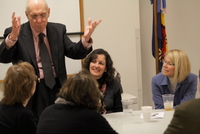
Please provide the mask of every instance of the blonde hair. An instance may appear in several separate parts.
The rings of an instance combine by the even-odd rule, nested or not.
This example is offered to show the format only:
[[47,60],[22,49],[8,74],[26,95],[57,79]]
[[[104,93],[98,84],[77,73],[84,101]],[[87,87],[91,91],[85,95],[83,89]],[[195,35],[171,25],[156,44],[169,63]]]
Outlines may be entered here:
[[165,56],[167,56],[174,65],[175,69],[174,67],[174,74],[173,81],[176,82],[180,82],[184,80],[189,74],[191,71],[191,66],[190,61],[188,57],[185,52],[181,51],[183,50],[174,49],[172,50],[171,50],[167,52],[166,52]]

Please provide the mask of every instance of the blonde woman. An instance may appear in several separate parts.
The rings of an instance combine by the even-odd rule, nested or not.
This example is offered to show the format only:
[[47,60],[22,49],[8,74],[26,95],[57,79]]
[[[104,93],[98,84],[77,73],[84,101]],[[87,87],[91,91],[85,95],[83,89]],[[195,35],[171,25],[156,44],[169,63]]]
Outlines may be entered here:
[[194,99],[196,94],[197,88],[197,75],[190,73],[191,71],[191,67],[189,59],[187,55],[182,51],[177,49],[173,49],[173,50],[168,51],[165,55],[163,62],[162,72],[158,74],[152,78],[152,88],[153,100],[155,105],[155,109],[164,109],[162,95],[165,94],[174,94],[174,108],[181,103],[188,100],[193,99]]

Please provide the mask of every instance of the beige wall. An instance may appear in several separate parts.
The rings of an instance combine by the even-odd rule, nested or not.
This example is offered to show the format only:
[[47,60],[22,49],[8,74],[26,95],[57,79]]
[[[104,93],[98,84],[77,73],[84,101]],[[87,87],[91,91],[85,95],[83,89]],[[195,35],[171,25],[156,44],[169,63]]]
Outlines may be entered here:
[[[200,44],[199,40],[200,36],[200,23],[199,10],[200,0],[167,0],[167,14],[165,15],[166,23],[166,28],[167,32],[169,49],[180,49],[187,53],[191,61],[192,67],[192,72],[198,75],[198,71],[200,67],[200,61],[199,59],[200,55],[199,50],[200,52]],[[140,18],[141,36],[142,70],[142,82],[143,90],[144,94],[143,95],[144,105],[153,105],[151,91],[151,78],[156,74],[155,69],[155,61],[151,54],[151,50],[152,16],[152,6],[150,5],[150,1],[146,0],[140,0]],[[197,91],[197,97],[199,97],[199,93]]]

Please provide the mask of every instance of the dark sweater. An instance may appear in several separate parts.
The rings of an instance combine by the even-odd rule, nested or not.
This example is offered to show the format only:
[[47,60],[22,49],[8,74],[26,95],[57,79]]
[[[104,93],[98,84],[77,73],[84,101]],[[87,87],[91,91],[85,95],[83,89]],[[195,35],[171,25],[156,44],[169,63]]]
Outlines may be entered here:
[[31,111],[23,106],[22,104],[15,104],[11,106],[7,106],[3,105],[0,102],[0,133],[3,134],[35,134],[36,132],[36,119]]
[[41,115],[39,121],[38,125],[37,134],[81,134],[79,133],[86,134],[116,134],[116,133],[111,127],[104,117],[100,114],[95,111],[96,110],[89,109],[86,107],[69,105],[61,104],[55,104],[46,108]]

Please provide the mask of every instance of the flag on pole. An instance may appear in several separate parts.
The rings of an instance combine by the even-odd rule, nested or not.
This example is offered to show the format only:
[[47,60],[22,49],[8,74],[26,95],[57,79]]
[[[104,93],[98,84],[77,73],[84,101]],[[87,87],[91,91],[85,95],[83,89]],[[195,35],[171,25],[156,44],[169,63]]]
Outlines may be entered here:
[[153,22],[152,39],[152,54],[154,58],[156,57],[155,48],[156,50],[155,45],[155,36],[154,31],[155,33],[154,28],[155,27],[154,24],[155,24],[154,21],[158,21],[157,22],[157,34],[158,40],[157,38],[158,44],[158,49],[157,47],[158,55],[158,68],[159,72],[161,72],[162,66],[162,61],[164,57],[165,52],[168,51],[167,37],[166,32],[165,18],[164,14],[166,11],[166,0],[149,0],[151,1],[151,4],[154,4],[155,1],[157,1],[157,19],[155,20],[153,18]]

